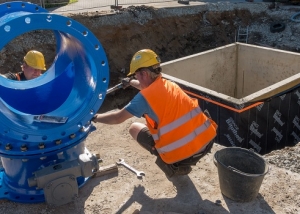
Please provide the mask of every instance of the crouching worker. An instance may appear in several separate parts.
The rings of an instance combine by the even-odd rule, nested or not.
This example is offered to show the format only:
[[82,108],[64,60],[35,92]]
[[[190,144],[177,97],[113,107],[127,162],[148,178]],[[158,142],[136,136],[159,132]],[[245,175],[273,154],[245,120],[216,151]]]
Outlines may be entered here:
[[130,85],[140,90],[140,91],[123,109],[102,114],[96,114],[91,121],[109,124],[119,124],[134,116],[139,117],[144,117],[146,121],[146,125],[139,123],[134,123],[129,127],[129,132],[135,140],[152,154],[157,156],[156,163],[169,178],[176,175],[185,175],[191,172],[191,165],[195,165],[212,147],[216,133],[217,125],[209,118],[203,112],[199,106],[197,100],[190,97],[176,84],[163,78],[161,74],[160,59],[154,51],[148,49],[144,49],[137,52],[131,60],[129,77],[135,77],[135,79],[129,78],[122,79],[123,85],[128,86]]

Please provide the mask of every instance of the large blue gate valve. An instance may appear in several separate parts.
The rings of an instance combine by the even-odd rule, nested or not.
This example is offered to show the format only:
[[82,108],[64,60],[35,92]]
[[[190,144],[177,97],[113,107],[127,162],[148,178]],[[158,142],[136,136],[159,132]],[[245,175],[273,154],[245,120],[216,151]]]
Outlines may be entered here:
[[[0,197],[19,202],[26,203],[40,202],[45,201],[45,190],[41,183],[50,181],[43,180],[45,173],[52,173],[53,183],[59,185],[67,180],[55,178],[79,169],[70,163],[87,164],[95,164],[85,145],[85,140],[89,133],[95,128],[90,121],[101,106],[106,95],[109,81],[109,70],[107,58],[104,49],[92,32],[76,21],[66,17],[51,13],[37,5],[25,2],[7,2],[0,5],[0,30],[1,34],[0,49],[15,38],[23,34],[37,30],[52,30],[56,39],[56,56],[52,65],[43,75],[35,79],[27,81],[15,81],[0,77],[0,156],[3,167],[0,171]],[[89,172],[74,173],[77,183],[70,183],[71,188],[80,187],[89,179]],[[86,154],[89,160],[81,155]]]

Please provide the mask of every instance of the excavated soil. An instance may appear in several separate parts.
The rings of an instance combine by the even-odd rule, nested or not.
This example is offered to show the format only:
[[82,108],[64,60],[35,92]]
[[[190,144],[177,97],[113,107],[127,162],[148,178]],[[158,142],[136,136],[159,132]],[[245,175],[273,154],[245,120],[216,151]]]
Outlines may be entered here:
[[[254,201],[245,203],[238,203],[231,200],[222,195],[219,186],[217,167],[213,163],[213,154],[223,147],[219,145],[215,145],[211,153],[204,158],[194,167],[190,175],[168,180],[155,164],[155,158],[140,147],[133,141],[128,133],[128,128],[131,122],[144,120],[135,117],[119,125],[111,126],[96,123],[97,130],[89,135],[86,145],[89,150],[94,153],[100,152],[104,165],[113,163],[121,158],[136,168],[145,172],[146,176],[142,179],[137,179],[135,175],[123,167],[119,167],[119,172],[114,174],[92,179],[80,190],[78,199],[71,203],[58,207],[52,207],[46,204],[18,204],[4,200],[0,201],[0,213],[139,213],[146,214],[157,213],[161,214],[190,213],[250,213],[299,213],[300,200],[299,196],[300,172],[281,166],[269,157],[271,169],[264,179],[259,195]],[[115,12],[99,12],[75,14],[68,14],[69,17],[81,23],[94,33],[101,43],[107,55],[110,68],[110,86],[117,84],[121,78],[125,77],[129,69],[129,65],[132,55],[139,49],[150,48],[157,52],[164,62],[236,42],[238,27],[245,28],[249,26],[248,43],[256,45],[275,48],[289,51],[300,52],[300,23],[291,21],[290,17],[300,9],[296,7],[271,3],[246,3],[240,4],[218,3],[192,7],[161,9],[145,6],[131,7]],[[42,51],[45,55],[47,67],[51,65],[55,55],[55,40],[51,31],[38,31],[31,32],[14,39],[0,51],[0,73],[19,71],[22,58],[29,49],[36,49]],[[98,111],[102,112],[122,107],[137,93],[132,88],[118,91],[106,96],[104,103]],[[281,32],[271,33],[270,28],[273,22],[285,23],[285,29]],[[294,160],[297,170],[299,159],[299,145],[294,151],[298,160]],[[277,160],[281,155],[276,153]]]
[[[116,12],[111,11],[68,14],[66,15],[77,21],[89,29],[100,41],[107,55],[110,69],[110,86],[113,86],[119,82],[120,78],[125,77],[129,70],[129,65],[132,55],[138,50],[146,48],[153,49],[161,58],[164,62],[230,44],[237,41],[237,33],[240,26],[243,33],[248,25],[248,43],[263,46],[296,52],[300,52],[300,24],[289,19],[297,10],[296,6],[292,7],[271,3],[249,3],[232,4],[228,3],[217,3],[198,6],[171,8],[157,8],[146,6],[131,6]],[[47,67],[51,65],[56,53],[56,42],[52,31],[36,31],[25,34],[14,39],[0,51],[0,73],[19,71],[22,59],[28,50],[35,49],[42,51],[45,55]],[[135,91],[129,94],[127,90],[126,95],[128,99],[116,100],[115,94],[108,96],[101,109],[120,108],[131,99]],[[270,33],[270,26],[275,22],[284,23],[286,27],[282,32]],[[120,96],[124,98],[124,93]]]

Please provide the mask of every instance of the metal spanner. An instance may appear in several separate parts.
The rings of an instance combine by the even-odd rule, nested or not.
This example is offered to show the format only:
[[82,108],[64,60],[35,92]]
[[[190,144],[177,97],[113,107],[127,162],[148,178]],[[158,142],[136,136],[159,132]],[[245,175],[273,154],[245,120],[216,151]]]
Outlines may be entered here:
[[119,165],[122,165],[129,169],[135,173],[136,173],[137,177],[139,178],[143,176],[144,175],[145,177],[145,173],[143,171],[139,171],[128,165],[124,160],[125,159],[121,159],[120,157],[119,161],[115,162]]

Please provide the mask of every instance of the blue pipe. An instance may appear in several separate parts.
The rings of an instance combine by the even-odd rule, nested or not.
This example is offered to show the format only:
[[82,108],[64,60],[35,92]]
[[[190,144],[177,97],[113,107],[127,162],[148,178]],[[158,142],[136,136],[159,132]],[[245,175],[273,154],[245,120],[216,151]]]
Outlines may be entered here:
[[[109,83],[109,68],[107,59],[104,49],[93,33],[75,20],[55,14],[51,14],[46,10],[34,4],[23,2],[7,2],[0,5],[0,28],[1,34],[0,49],[15,38],[26,33],[37,30],[52,30],[56,39],[56,56],[51,66],[43,75],[35,79],[27,81],[15,81],[0,77],[0,156],[4,168],[0,171],[0,198],[6,198],[23,202],[30,202],[32,198],[38,198],[43,201],[41,190],[37,191],[27,185],[25,181],[35,171],[58,161],[68,161],[76,159],[78,155],[84,152],[84,140],[95,127],[89,122],[103,103]],[[36,120],[36,117],[46,117],[68,118],[65,123],[55,123]],[[27,199],[18,199],[26,195]],[[81,179],[81,186],[86,179]],[[61,153],[66,157],[61,159]],[[74,155],[66,155],[70,153]]]

